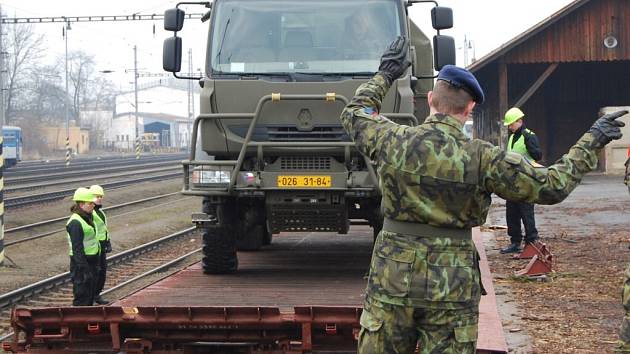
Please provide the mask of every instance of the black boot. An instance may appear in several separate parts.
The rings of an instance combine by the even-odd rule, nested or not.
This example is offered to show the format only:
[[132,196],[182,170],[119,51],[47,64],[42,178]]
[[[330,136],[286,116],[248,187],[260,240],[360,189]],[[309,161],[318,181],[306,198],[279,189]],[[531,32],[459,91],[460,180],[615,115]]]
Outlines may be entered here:
[[95,303],[101,305],[105,305],[109,303],[109,301],[108,301],[101,296],[100,295],[94,299]]
[[520,246],[520,244],[514,243],[511,244],[511,245],[507,247],[500,250],[500,253],[503,254],[512,253],[516,253],[521,251]]

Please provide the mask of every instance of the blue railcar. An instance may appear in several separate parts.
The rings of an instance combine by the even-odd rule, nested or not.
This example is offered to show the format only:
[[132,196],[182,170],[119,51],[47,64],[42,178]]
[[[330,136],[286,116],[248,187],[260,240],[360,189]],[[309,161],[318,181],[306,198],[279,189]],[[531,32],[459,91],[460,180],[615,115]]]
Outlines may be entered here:
[[5,167],[10,167],[15,165],[22,160],[22,152],[23,146],[22,131],[20,127],[14,126],[2,126],[3,136],[3,145],[2,154],[4,158],[4,163]]

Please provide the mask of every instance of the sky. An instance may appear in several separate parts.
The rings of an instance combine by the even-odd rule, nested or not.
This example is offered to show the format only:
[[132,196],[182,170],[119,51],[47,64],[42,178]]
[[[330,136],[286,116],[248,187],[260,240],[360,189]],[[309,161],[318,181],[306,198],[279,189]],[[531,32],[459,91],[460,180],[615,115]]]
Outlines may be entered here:
[[[95,57],[97,71],[112,71],[107,76],[122,90],[132,90],[134,59],[133,47],[137,46],[138,72],[148,74],[161,74],[162,42],[170,33],[163,30],[162,21],[136,21],[132,22],[112,22],[72,23],[68,36],[68,51],[81,50]],[[454,15],[454,28],[440,32],[455,37],[457,51],[458,65],[464,65],[464,42],[469,43],[467,53],[469,63],[474,56],[477,60],[529,28],[542,21],[571,2],[573,0],[533,0],[527,1],[505,0],[438,0],[440,5],[452,7]],[[167,9],[175,6],[178,1],[150,0],[110,0],[106,1],[84,0],[51,1],[47,0],[0,0],[3,15],[10,18],[17,17],[88,16],[104,15],[161,14]],[[205,55],[204,46],[207,26],[199,21],[188,20],[179,35],[183,38],[184,58],[186,62],[188,48],[192,49],[194,70],[203,66]],[[33,24],[33,30],[45,36],[45,42],[48,49],[44,60],[51,63],[64,55],[65,43],[62,34],[62,23],[48,24]],[[430,36],[435,34],[430,21],[430,4],[416,4],[410,8],[410,17]],[[201,6],[190,8],[190,12],[204,12]],[[139,84],[157,79],[154,77],[141,78]],[[182,68],[187,68],[187,64],[183,63]]]

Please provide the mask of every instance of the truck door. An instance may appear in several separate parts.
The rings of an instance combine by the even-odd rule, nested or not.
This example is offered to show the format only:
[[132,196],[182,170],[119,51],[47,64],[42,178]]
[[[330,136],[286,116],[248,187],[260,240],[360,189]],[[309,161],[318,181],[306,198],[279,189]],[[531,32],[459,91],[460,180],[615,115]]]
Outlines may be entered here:
[[[414,70],[413,75],[417,77],[424,76],[434,76],[433,65],[433,54],[431,46],[431,41],[420,29],[417,25],[410,20],[409,23],[409,29],[411,41],[415,53]],[[414,114],[420,123],[429,115],[429,109],[427,101],[427,94],[433,87],[433,79],[419,79],[414,89]]]

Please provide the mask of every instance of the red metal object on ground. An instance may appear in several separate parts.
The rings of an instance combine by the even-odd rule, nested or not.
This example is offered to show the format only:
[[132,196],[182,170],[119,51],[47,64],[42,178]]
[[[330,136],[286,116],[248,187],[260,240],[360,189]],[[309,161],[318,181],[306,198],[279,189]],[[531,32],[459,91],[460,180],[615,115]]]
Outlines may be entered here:
[[[79,307],[14,310],[13,325],[21,339],[9,343],[11,351],[36,353],[110,350],[143,353],[192,353],[228,350],[241,353],[296,353],[326,351],[330,352],[355,351],[360,328],[359,321],[365,286],[364,274],[368,267],[371,254],[372,233],[369,227],[355,227],[351,236],[309,233],[281,235],[265,251],[241,253],[239,257],[239,273],[216,276],[203,275],[199,263],[143,289],[109,307]],[[477,229],[473,235],[480,251],[482,276],[489,295],[483,297],[480,306],[478,353],[506,353],[507,349],[496,307],[491,276]]]
[[513,258],[518,259],[530,259],[534,257],[535,255],[540,254],[545,254],[542,250],[544,247],[546,250],[546,244],[543,243],[539,240],[536,241],[532,243],[526,243],[524,248],[522,252],[518,255],[514,255]]
[[[535,252],[531,259],[525,268],[519,271],[515,272],[515,276],[534,276],[546,274],[553,272],[552,265],[553,267],[553,255],[548,248],[544,243],[538,241],[534,244],[529,244],[530,248],[530,252]],[[518,257],[521,258],[526,258],[524,257]],[[526,251],[524,249],[523,253]]]

